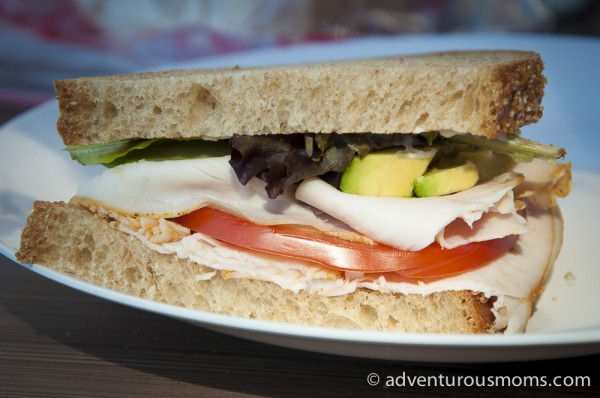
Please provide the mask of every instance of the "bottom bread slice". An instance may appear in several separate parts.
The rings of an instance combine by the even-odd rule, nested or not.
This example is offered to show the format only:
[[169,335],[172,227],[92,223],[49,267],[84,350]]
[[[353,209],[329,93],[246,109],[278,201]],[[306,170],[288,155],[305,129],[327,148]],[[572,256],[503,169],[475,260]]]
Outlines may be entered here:
[[196,280],[195,275],[211,270],[191,261],[153,251],[133,236],[113,229],[106,220],[79,205],[60,202],[38,202],[34,202],[34,208],[23,231],[20,250],[16,254],[17,260],[23,263],[35,263],[99,286],[151,300],[194,309],[235,316],[280,322],[318,326],[393,331],[443,333],[491,333],[494,320],[492,309],[494,298],[488,299],[479,293],[467,290],[439,292],[427,295],[382,293],[362,288],[350,294],[332,297],[287,290],[273,283],[258,280],[225,278],[219,273],[209,280]]

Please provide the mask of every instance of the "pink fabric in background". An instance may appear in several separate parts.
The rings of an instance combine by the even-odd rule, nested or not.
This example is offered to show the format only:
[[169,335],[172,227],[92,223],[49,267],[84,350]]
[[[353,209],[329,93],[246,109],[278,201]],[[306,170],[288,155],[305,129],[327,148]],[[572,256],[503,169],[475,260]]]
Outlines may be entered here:
[[308,0],[151,0],[0,0],[0,102],[33,105],[53,96],[53,81],[57,79],[130,72],[153,69],[172,63],[214,55],[276,45],[288,45],[301,42],[339,40],[356,36],[455,31],[472,31],[491,30],[522,31],[543,29],[552,18],[538,0],[507,0],[500,2],[482,2],[478,0],[356,0],[350,1]]

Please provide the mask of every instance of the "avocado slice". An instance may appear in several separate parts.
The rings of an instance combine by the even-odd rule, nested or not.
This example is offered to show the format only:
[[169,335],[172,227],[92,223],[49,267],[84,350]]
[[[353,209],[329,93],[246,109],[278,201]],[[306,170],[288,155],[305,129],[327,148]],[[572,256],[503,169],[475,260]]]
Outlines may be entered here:
[[340,183],[340,190],[347,193],[372,196],[378,196],[411,197],[413,192],[413,181],[424,173],[434,156],[436,151],[432,149],[424,150],[400,150],[395,148],[371,152],[362,158],[355,156],[347,170],[343,172]]
[[444,169],[432,169],[423,175],[416,178],[414,185],[414,189],[416,196],[422,197],[441,196],[465,190],[474,186],[479,181],[479,176],[477,166],[471,162],[467,162],[458,166]]

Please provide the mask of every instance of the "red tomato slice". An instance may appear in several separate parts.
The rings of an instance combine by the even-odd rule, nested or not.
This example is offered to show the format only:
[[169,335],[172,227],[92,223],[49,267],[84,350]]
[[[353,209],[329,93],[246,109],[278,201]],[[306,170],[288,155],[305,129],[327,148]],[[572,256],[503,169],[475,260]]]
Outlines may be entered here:
[[294,225],[259,225],[252,222],[210,207],[205,207],[172,220],[194,231],[202,233],[224,242],[251,250],[305,260],[338,270],[372,273],[394,272],[406,277],[423,279],[449,276],[482,266],[508,251],[516,243],[517,236],[513,235],[484,242],[475,242],[452,249],[444,249],[435,243],[419,251],[408,251],[381,244],[373,245],[351,241],[328,235],[314,228]]

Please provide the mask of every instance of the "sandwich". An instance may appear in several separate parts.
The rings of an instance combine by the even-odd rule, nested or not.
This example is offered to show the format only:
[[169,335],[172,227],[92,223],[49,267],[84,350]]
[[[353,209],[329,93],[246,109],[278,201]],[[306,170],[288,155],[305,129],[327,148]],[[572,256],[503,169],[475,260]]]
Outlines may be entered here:
[[248,68],[178,70],[55,81],[59,112],[57,130],[72,158],[84,165],[103,164],[107,169],[81,186],[68,202],[36,202],[23,231],[17,261],[38,264],[109,289],[186,308],[260,320],[328,327],[426,333],[523,333],[562,245],[563,223],[556,199],[567,196],[571,186],[571,163],[561,162],[565,149],[525,138],[520,129],[541,119],[545,80],[540,54],[524,51],[459,51],[339,62]]

